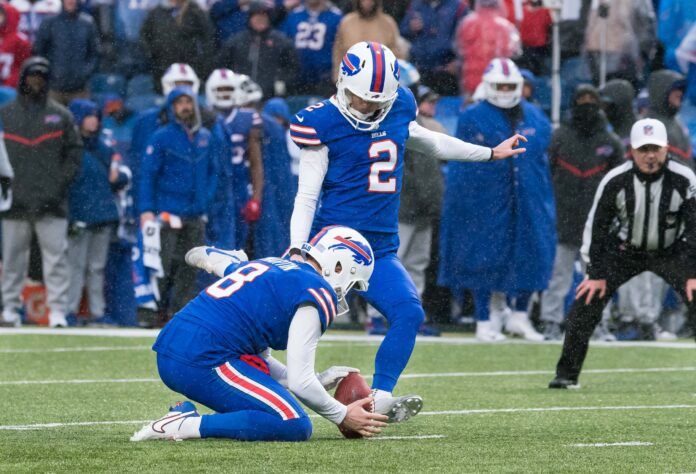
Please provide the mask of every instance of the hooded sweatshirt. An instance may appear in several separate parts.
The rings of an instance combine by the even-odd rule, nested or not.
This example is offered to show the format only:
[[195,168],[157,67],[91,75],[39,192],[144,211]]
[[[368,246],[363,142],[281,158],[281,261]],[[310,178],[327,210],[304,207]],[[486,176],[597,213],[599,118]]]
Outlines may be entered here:
[[679,110],[670,106],[668,100],[671,91],[685,87],[685,79],[683,75],[671,70],[659,70],[652,73],[648,80],[648,88],[650,105],[649,107],[648,116],[659,120],[665,125],[667,131],[670,155],[693,169],[694,164],[691,146],[687,129],[676,115]]
[[3,85],[9,87],[16,87],[18,82],[20,69],[22,64],[31,54],[31,45],[27,37],[17,31],[20,19],[20,14],[14,7],[8,4],[1,4],[0,8],[4,13],[6,19],[3,25],[0,26],[0,55],[2,66],[0,69],[0,79]]
[[177,87],[167,96],[168,123],[157,130],[146,149],[139,176],[139,212],[169,213],[185,218],[192,218],[206,214],[215,191],[217,180],[217,163],[210,157],[211,133],[201,125],[198,106],[194,105],[196,122],[190,129],[174,117],[173,104],[180,97],[186,95],[196,100],[190,88]]
[[82,155],[82,143],[69,111],[54,101],[47,98],[47,89],[39,99],[33,99],[23,92],[27,69],[39,63],[47,64],[44,58],[31,58],[23,64],[20,74],[17,99],[0,110],[0,120],[4,127],[4,136],[10,161],[15,174],[13,185],[13,206],[1,216],[5,218],[28,219],[46,216],[65,217],[67,213],[67,199],[69,187],[81,165]]
[[635,90],[631,83],[623,79],[613,79],[607,82],[601,93],[605,108],[605,112],[614,132],[622,141],[626,150],[630,148],[630,133],[632,126],[638,119],[634,111],[633,105],[633,101],[635,97]]

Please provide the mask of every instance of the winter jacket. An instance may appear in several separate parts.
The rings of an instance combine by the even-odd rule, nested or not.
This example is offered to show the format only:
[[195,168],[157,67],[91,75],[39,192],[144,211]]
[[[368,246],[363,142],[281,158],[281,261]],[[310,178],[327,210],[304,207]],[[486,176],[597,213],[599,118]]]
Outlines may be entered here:
[[97,69],[99,58],[99,40],[97,28],[92,17],[84,13],[70,13],[63,11],[59,15],[44,21],[39,28],[34,45],[34,53],[47,58],[51,64],[51,88],[60,92],[72,92],[84,90],[90,77]]
[[0,80],[2,85],[9,87],[16,87],[19,79],[19,74],[22,63],[31,55],[31,45],[27,37],[17,31],[20,18],[19,12],[15,8],[8,4],[1,4],[0,9],[4,12],[6,20],[4,24],[0,27],[0,54],[3,58],[3,66],[0,70]]
[[219,67],[226,67],[238,73],[247,75],[262,88],[264,97],[270,98],[276,95],[274,85],[275,81],[281,81],[287,84],[292,84],[297,73],[298,61],[292,41],[281,32],[271,29],[259,34],[248,29],[231,37],[220,50],[216,63]]
[[[432,156],[412,151],[406,150],[404,156],[404,172],[399,211],[399,222],[421,226],[430,226],[440,214],[444,184],[439,161]],[[434,119],[422,116],[418,116],[416,120],[419,124],[431,130],[446,134],[444,127]]]
[[552,188],[546,151],[550,141],[551,127],[548,119],[539,108],[524,101],[520,103],[521,117],[513,124],[504,110],[484,101],[466,108],[460,115],[456,134],[458,138],[476,144],[491,147],[518,132],[528,137],[525,153],[511,159],[482,163],[448,162],[441,226],[439,284],[455,289],[482,289],[515,293],[522,290],[533,291],[544,289],[550,279],[556,245],[555,212]]
[[676,115],[678,110],[669,106],[668,99],[670,92],[676,88],[683,88],[685,79],[681,74],[670,70],[661,70],[652,72],[648,80],[648,88],[650,104],[648,113],[649,117],[660,120],[665,126],[667,131],[670,155],[690,167],[694,168],[693,154],[687,129]]
[[[110,168],[115,159],[117,164],[120,159],[114,150],[109,146],[98,136],[83,138],[84,146],[84,152],[81,170],[70,188],[69,201],[69,222],[82,222],[89,226],[100,225],[119,222],[119,216],[114,193],[125,186],[129,180],[125,173],[119,173],[119,179],[113,185],[109,180]],[[69,108],[72,113],[78,128],[86,116],[94,115],[99,116],[99,110],[94,102],[82,99],[72,101]]]
[[[455,58],[452,48],[454,34],[457,25],[464,12],[458,0],[439,0],[435,2],[430,2],[423,0],[413,0],[405,16],[402,20],[400,26],[401,35],[406,39],[411,42],[410,59],[417,69],[421,70],[443,66]],[[411,29],[410,24],[414,18],[420,18],[423,25],[422,29],[416,32]]]
[[397,58],[403,57],[398,45],[398,41],[400,36],[398,26],[392,17],[380,11],[372,17],[366,18],[362,17],[356,12],[352,12],[344,16],[339,25],[333,49],[333,68],[334,80],[336,80],[341,62],[347,50],[355,44],[361,41],[375,41],[383,44],[390,48]]
[[678,70],[676,52],[682,40],[688,33],[692,25],[696,24],[696,0],[661,0],[659,4],[659,10],[657,31],[660,42],[664,45],[665,51],[665,66],[674,70]]
[[456,44],[458,53],[462,59],[460,82],[461,92],[472,95],[480,82],[485,69],[492,59],[501,57],[508,58],[517,56],[521,51],[521,46],[519,34],[515,26],[502,16],[497,9],[487,8],[481,8],[463,19],[456,32]]
[[157,91],[161,92],[160,79],[168,67],[174,63],[187,63],[193,68],[199,77],[206,78],[211,69],[211,55],[214,50],[213,45],[213,28],[209,21],[207,16],[195,2],[189,0],[178,10],[163,4],[150,11],[143,24],[140,34],[140,38],[145,50],[149,55],[151,62],[151,69]]
[[40,0],[36,1],[28,0],[11,0],[10,4],[18,10],[20,14],[19,31],[25,35],[31,42],[35,41],[37,32],[43,22],[47,19],[54,17],[60,13],[62,9],[62,4],[61,0]]
[[555,195],[558,239],[559,243],[570,245],[579,248],[582,242],[582,233],[598,184],[606,173],[623,162],[624,147],[617,136],[606,129],[606,121],[602,118],[593,130],[581,133],[570,123],[563,124],[553,134],[549,151],[549,156]]
[[[656,20],[653,6],[651,0],[611,0],[609,10],[609,15],[605,21],[607,25],[606,48],[608,52],[619,54],[636,64],[641,58],[647,59],[655,45],[656,29]],[[585,43],[588,52],[599,52],[601,48],[601,32],[604,22],[598,15],[598,10],[594,9],[589,12]]]
[[[69,111],[54,101],[46,98],[38,102],[34,102],[20,93],[15,101],[0,109],[0,120],[4,127],[4,137],[10,161],[15,173],[13,184],[13,203],[10,209],[1,215],[5,218],[30,219],[46,216],[66,217],[68,190],[81,166],[82,154],[82,143]],[[18,90],[21,92],[25,77],[26,61],[20,73]]]
[[148,211],[156,213],[168,212],[181,217],[197,217],[206,214],[215,191],[217,167],[215,161],[210,158],[210,146],[211,134],[206,128],[200,127],[200,119],[197,112],[198,122],[190,131],[174,118],[172,107],[173,102],[182,95],[190,95],[190,89],[177,87],[168,96],[167,104],[169,115],[169,122],[157,130],[148,145],[141,165],[139,180],[138,208],[141,214]]

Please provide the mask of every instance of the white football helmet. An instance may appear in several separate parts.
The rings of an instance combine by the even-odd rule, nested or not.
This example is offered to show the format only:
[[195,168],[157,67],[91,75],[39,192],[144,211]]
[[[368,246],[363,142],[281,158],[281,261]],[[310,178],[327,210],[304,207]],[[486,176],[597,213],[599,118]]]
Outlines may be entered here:
[[316,261],[321,268],[321,274],[331,286],[338,296],[338,315],[343,314],[348,311],[348,305],[345,299],[346,294],[353,288],[359,291],[367,291],[368,283],[374,268],[374,254],[368,241],[356,230],[342,226],[328,226],[318,232],[310,242],[302,245],[301,250],[302,254],[305,258],[310,257]]
[[260,86],[248,76],[243,74],[238,74],[238,90],[237,101],[235,105],[240,107],[249,105],[262,100],[263,98],[263,92]]
[[161,79],[161,84],[164,96],[166,96],[176,87],[182,85],[186,85],[192,88],[193,92],[198,95],[200,87],[200,80],[191,66],[184,63],[173,63],[165,72]]
[[236,77],[238,75],[229,69],[220,68],[213,71],[207,80],[205,85],[206,101],[208,106],[221,110],[228,110],[235,106],[236,102],[235,95],[239,86]]
[[[388,47],[376,42],[361,42],[352,46],[343,57],[338,76],[336,100],[343,116],[358,130],[374,130],[378,128],[380,123],[387,115],[396,99],[399,86],[399,64],[394,54]],[[368,116],[352,108],[349,93],[366,101],[378,103],[379,107],[376,112]]]
[[[482,77],[483,89],[485,100],[498,107],[508,109],[518,105],[521,99],[524,80],[517,66],[512,60],[505,58],[494,58],[486,68]],[[498,90],[502,85],[513,85],[513,90]]]

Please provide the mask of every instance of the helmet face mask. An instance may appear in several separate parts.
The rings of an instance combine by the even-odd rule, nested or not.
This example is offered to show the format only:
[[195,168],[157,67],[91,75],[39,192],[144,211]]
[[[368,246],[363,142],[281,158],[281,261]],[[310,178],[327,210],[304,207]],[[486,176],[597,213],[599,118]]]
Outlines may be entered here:
[[[385,119],[397,97],[399,84],[399,64],[391,50],[382,44],[374,42],[361,42],[352,46],[344,56],[340,67],[337,88],[336,100],[339,110],[354,128],[366,131],[378,129],[381,121]],[[374,111],[366,114],[355,108],[354,97],[366,102],[378,104]]]
[[237,74],[228,69],[217,69],[212,72],[206,83],[206,100],[208,105],[222,111],[227,111],[236,107],[243,107],[249,104],[260,101],[263,96],[261,88],[246,75]]
[[484,72],[482,79],[485,100],[489,102],[494,106],[507,109],[515,107],[521,100],[524,81],[523,77],[515,64],[512,60],[505,58],[496,58],[491,61]]
[[368,282],[374,267],[374,256],[369,243],[360,233],[351,228],[340,226],[330,226],[323,229],[308,243],[303,244],[301,248],[302,255],[306,258],[311,257],[319,266],[322,277],[331,285],[338,297],[338,314],[344,314],[348,309],[346,296],[350,290],[354,288],[359,291],[366,291],[368,287]]
[[161,84],[164,96],[166,96],[175,88],[179,86],[186,86],[191,88],[196,96],[199,92],[200,86],[200,80],[191,66],[184,63],[173,63],[165,72],[161,79]]

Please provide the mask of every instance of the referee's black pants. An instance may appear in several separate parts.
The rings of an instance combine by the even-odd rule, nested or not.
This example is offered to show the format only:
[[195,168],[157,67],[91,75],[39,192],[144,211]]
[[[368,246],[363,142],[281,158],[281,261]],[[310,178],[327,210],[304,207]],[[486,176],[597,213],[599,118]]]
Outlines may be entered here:
[[687,305],[689,323],[696,334],[696,292],[694,292],[694,301],[688,302],[685,291],[686,279],[696,278],[696,266],[693,260],[687,257],[684,248],[676,244],[674,250],[668,254],[651,256],[646,254],[618,250],[607,257],[606,294],[600,299],[597,292],[589,305],[585,303],[585,296],[575,301],[567,318],[565,338],[562,353],[557,365],[556,373],[558,377],[577,381],[588,350],[590,338],[601,319],[603,310],[611,297],[620,286],[635,276],[645,271],[650,271],[660,276],[680,294]]

